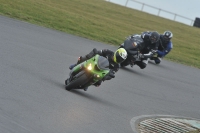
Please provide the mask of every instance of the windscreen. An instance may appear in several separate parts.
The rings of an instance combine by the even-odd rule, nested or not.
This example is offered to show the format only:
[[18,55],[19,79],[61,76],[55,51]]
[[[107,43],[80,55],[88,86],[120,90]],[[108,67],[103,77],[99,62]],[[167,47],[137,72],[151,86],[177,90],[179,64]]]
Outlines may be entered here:
[[109,64],[108,60],[104,57],[103,56],[99,56],[97,64],[98,68],[102,70],[109,70]]
[[141,41],[141,38],[137,37],[135,37],[124,41],[124,47],[128,54],[129,54],[133,55],[137,53],[138,48],[137,44],[140,43],[141,43],[142,39]]

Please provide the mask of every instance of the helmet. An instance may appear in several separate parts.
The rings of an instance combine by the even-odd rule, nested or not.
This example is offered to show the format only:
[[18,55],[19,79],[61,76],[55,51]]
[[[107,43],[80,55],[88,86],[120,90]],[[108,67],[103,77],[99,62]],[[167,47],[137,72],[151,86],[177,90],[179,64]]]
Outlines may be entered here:
[[127,57],[127,53],[125,49],[123,48],[119,48],[119,49],[115,51],[113,59],[114,59],[114,62],[119,63],[123,62]]
[[152,32],[151,31],[149,38],[152,44],[158,42],[160,37],[159,33],[156,31]]
[[173,36],[172,32],[170,31],[166,31],[163,33],[162,40],[165,42],[169,42]]

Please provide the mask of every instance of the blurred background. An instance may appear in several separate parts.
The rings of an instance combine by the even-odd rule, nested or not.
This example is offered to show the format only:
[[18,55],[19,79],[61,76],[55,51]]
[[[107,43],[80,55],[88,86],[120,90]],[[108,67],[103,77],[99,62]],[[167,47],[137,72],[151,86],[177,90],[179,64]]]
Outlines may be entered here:
[[179,0],[105,0],[114,3],[131,8],[139,10],[145,12],[162,17],[179,22],[183,23],[187,25],[193,26],[200,27],[200,10],[199,6],[200,4],[200,0],[190,0],[185,1]]

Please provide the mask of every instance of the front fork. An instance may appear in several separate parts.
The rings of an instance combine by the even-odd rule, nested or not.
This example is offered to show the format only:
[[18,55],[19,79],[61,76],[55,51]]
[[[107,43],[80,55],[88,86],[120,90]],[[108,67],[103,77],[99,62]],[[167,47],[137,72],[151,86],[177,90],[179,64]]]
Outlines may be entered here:
[[69,81],[71,81],[76,74],[78,74],[82,69],[83,71],[84,66],[84,63],[82,63],[78,65],[73,68],[69,75],[70,76]]

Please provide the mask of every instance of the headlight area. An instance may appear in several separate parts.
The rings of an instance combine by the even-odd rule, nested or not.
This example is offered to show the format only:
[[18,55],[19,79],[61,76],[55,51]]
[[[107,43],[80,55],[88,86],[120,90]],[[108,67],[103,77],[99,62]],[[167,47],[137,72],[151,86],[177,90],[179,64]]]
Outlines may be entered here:
[[100,75],[96,74],[92,75],[96,78],[100,78]]
[[88,73],[89,71],[91,75],[92,74],[93,73],[93,75],[93,77],[98,79],[99,77],[100,79],[100,75],[98,74],[96,74],[92,72],[94,71],[91,70],[97,71],[95,67],[97,66],[95,64],[94,67],[91,63],[86,67],[88,71]]
[[92,67],[91,62],[87,67],[87,68],[90,72],[92,69]]

